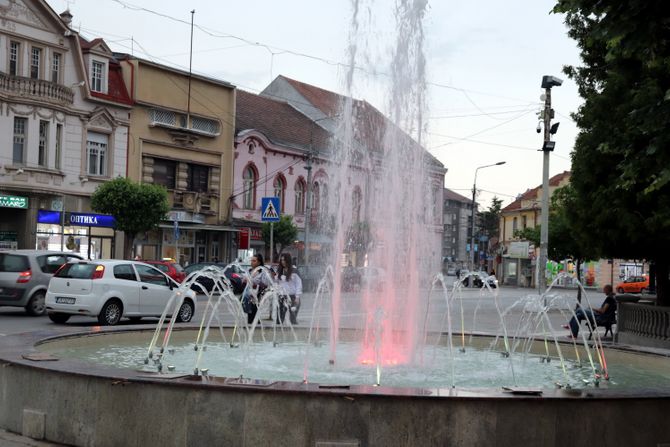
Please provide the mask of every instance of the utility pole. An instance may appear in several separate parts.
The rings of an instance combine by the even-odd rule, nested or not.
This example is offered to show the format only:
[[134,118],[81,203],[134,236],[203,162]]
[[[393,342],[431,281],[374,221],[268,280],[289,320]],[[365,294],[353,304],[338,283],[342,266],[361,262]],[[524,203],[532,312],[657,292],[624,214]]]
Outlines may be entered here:
[[551,124],[551,120],[554,116],[554,112],[551,106],[551,91],[552,87],[561,85],[563,81],[553,76],[543,76],[541,87],[545,89],[544,98],[545,103],[542,117],[544,124],[544,136],[542,149],[543,153],[543,172],[541,216],[540,255],[536,265],[536,283],[539,296],[546,290],[546,265],[548,257],[548,230],[549,196],[549,171],[550,153],[555,149],[555,142],[551,142],[551,135],[556,133],[559,123],[553,126]]

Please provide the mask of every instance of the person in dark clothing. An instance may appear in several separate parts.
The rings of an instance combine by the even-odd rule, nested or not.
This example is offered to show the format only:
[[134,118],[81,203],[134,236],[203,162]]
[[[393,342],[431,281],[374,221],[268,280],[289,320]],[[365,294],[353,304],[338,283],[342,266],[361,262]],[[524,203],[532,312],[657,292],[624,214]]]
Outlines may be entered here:
[[244,290],[242,298],[242,306],[245,313],[247,312],[248,324],[252,324],[256,316],[258,305],[268,285],[270,285],[272,280],[268,273],[265,271],[263,255],[259,253],[251,257],[251,266],[249,270],[249,281],[245,280],[248,283]]
[[581,307],[576,310],[575,315],[571,319],[569,323],[570,332],[573,337],[577,337],[579,331],[580,323],[587,318],[594,326],[616,320],[615,319],[617,306],[617,302],[614,296],[612,285],[604,285],[603,292],[607,295],[600,308],[592,309],[591,308],[585,309]]

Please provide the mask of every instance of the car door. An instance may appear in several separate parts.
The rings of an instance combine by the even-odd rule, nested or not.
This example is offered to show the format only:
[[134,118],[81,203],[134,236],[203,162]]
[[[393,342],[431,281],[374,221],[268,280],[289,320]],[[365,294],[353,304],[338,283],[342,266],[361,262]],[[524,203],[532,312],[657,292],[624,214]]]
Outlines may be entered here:
[[140,312],[145,315],[160,315],[163,311],[169,299],[173,295],[173,290],[171,289],[168,277],[157,269],[149,265],[140,263],[136,263],[134,266],[137,272],[140,282],[139,299]]
[[140,305],[140,291],[141,285],[137,278],[136,273],[131,263],[117,264],[113,268],[113,274],[114,278],[113,283],[113,287],[117,292],[124,304],[125,314],[136,314],[141,312]]

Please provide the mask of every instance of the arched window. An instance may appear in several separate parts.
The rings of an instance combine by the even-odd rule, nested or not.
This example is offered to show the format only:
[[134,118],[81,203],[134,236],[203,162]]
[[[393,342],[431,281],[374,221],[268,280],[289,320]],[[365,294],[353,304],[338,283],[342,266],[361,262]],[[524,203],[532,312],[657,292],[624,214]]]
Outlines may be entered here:
[[305,214],[305,200],[306,186],[305,182],[300,178],[295,185],[295,214]]
[[328,213],[328,193],[329,193],[327,184],[322,184],[320,190],[319,208],[318,209],[323,219]]
[[313,214],[315,210],[319,211],[320,207],[320,185],[318,182],[314,182],[312,186],[311,196],[312,197],[308,198],[309,204],[308,206]]
[[354,188],[352,195],[352,222],[356,223],[360,222],[360,216],[362,199],[362,195],[359,187],[358,186]]
[[275,179],[273,183],[274,196],[280,198],[280,212],[284,213],[285,205],[285,198],[286,182],[283,177],[284,176],[278,175]]
[[243,197],[243,209],[255,209],[256,183],[257,179],[255,169],[251,166],[247,166],[243,173],[243,184],[244,188]]

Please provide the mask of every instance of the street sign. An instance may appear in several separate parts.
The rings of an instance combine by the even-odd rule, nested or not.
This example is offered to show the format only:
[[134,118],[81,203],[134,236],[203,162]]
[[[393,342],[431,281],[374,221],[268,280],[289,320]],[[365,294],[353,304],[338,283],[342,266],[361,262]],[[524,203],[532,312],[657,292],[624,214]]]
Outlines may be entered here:
[[261,216],[261,220],[264,222],[277,222],[280,220],[280,216],[279,212],[280,208],[280,202],[278,197],[262,197]]

